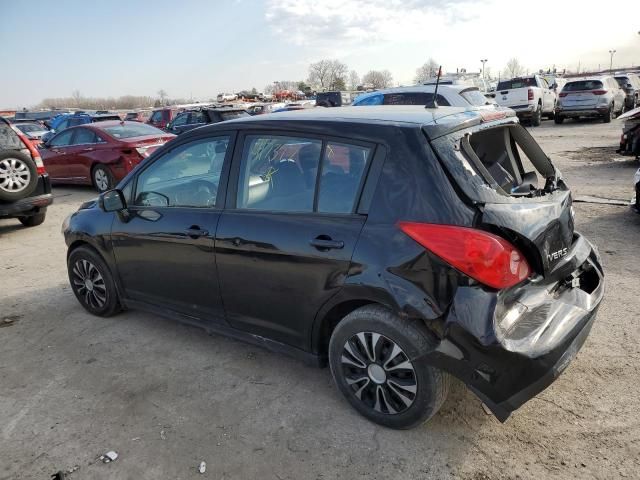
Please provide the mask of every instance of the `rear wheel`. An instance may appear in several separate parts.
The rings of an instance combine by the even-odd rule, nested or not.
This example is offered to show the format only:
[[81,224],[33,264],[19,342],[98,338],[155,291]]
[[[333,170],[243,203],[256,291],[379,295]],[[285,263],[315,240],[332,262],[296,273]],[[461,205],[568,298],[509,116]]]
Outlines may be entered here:
[[93,168],[92,175],[93,183],[96,189],[101,193],[110,189],[113,188],[114,182],[113,176],[110,171],[106,166],[98,165]]
[[405,429],[415,426],[431,418],[439,409],[447,396],[449,384],[448,374],[425,363],[419,357],[435,348],[436,342],[425,326],[418,321],[403,320],[388,310],[379,306],[365,306],[346,316],[336,327],[331,337],[329,348],[329,358],[332,374],[339,389],[354,408],[371,421],[390,428]]
[[32,227],[37,226],[43,223],[45,219],[46,215],[46,210],[45,210],[33,215],[29,216],[18,217],[20,222],[21,222],[23,226],[28,227]]
[[11,201],[19,200],[28,196],[35,190],[38,180],[37,168],[34,161],[27,155],[17,151],[8,150],[0,153],[0,200]]
[[88,247],[82,246],[73,250],[69,256],[67,264],[70,283],[75,296],[84,308],[92,314],[105,317],[111,316],[121,310],[114,281],[109,269],[103,260],[95,251]]
[[538,104],[537,108],[531,120],[531,124],[536,127],[541,125],[542,117],[542,109],[540,104]]
[[606,114],[604,115],[603,120],[604,123],[610,123],[612,120],[614,116],[614,108],[611,104]]
[[554,118],[554,122],[557,124],[562,124],[564,121],[565,119],[566,118],[560,115],[556,114]]

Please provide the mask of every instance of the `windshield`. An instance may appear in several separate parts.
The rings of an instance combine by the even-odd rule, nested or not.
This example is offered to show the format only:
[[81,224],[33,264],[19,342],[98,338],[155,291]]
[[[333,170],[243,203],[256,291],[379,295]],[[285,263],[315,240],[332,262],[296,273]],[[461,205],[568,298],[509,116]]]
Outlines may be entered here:
[[136,124],[127,124],[107,127],[103,127],[102,130],[114,138],[120,139],[152,135],[160,136],[164,135],[164,132],[152,126],[146,124],[138,123]]
[[602,89],[603,85],[601,81],[595,80],[585,80],[572,82],[567,83],[563,88],[563,92],[593,90]]
[[44,127],[41,126],[37,124],[30,124],[26,123],[28,124],[20,124],[16,125],[22,132],[27,133],[33,132],[37,132],[45,130]]
[[515,78],[510,80],[504,81],[499,82],[497,90],[505,90],[530,87],[536,87],[537,85],[536,80],[533,76],[528,78]]
[[245,117],[250,115],[245,111],[241,110],[237,111],[235,111],[221,112],[220,115],[223,121],[232,119]]

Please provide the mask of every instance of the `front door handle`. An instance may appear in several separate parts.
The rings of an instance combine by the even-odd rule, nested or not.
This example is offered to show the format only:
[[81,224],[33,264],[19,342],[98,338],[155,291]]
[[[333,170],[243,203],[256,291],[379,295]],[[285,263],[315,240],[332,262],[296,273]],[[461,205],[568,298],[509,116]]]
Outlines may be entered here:
[[207,236],[209,232],[206,230],[204,230],[197,226],[191,226],[191,227],[187,229],[184,233],[189,237],[193,239],[196,239],[205,236]]
[[310,245],[320,250],[340,249],[344,248],[344,241],[338,241],[332,240],[330,237],[322,235],[310,241]]

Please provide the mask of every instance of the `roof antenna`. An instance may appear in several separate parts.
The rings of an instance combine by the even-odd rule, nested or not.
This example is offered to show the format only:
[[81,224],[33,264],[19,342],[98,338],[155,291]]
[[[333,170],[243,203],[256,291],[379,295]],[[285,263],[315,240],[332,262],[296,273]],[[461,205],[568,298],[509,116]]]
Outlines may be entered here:
[[437,74],[436,84],[434,92],[432,99],[432,101],[428,103],[425,107],[426,108],[438,108],[437,97],[439,85],[441,74],[441,67],[440,65]]

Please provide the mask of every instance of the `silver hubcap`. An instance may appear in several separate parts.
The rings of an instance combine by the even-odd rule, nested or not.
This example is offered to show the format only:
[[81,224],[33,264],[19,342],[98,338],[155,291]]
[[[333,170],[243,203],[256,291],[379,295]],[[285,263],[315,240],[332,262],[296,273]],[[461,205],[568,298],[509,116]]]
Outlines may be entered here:
[[100,191],[104,191],[108,189],[109,185],[109,183],[107,175],[102,169],[96,169],[94,175],[95,184]]
[[75,262],[72,270],[73,276],[72,280],[73,286],[76,291],[83,299],[86,305],[92,308],[101,308],[106,304],[107,298],[107,289],[103,277],[95,266],[89,261],[83,259]]
[[25,163],[19,159],[13,158],[6,158],[0,161],[0,189],[1,189],[7,192],[16,193],[22,191],[29,185],[31,178],[31,172]]
[[353,336],[345,343],[341,359],[342,371],[347,383],[351,388],[355,396],[368,407],[385,414],[398,414],[409,408],[414,402],[417,392],[417,381],[414,368],[408,357],[398,345],[385,336],[371,332],[360,332]]

